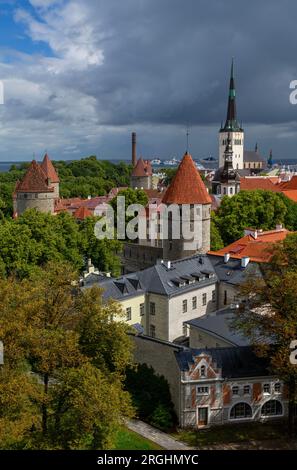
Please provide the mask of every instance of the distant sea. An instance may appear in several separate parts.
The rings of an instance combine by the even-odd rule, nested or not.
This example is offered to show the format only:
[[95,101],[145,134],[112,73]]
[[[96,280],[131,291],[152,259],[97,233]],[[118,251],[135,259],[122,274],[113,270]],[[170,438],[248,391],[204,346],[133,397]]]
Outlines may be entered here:
[[[297,159],[285,159],[281,160],[275,160],[274,163],[283,166],[290,167],[290,169],[295,169],[293,170],[297,171]],[[16,165],[16,166],[21,164],[25,162],[21,161],[23,162],[17,161],[12,161],[10,162],[0,162],[0,172],[8,172],[10,168],[12,165]],[[217,168],[218,162],[209,162],[207,165],[207,162],[196,159],[198,160],[195,160],[202,164],[205,168],[213,169]],[[118,163],[121,161],[126,163],[130,163],[132,161],[130,160],[122,159],[116,160],[111,158],[110,162],[114,163]],[[160,165],[156,165],[155,168],[162,168],[162,166],[168,166],[166,165],[162,165],[162,162]],[[72,160],[68,160],[69,162]]]

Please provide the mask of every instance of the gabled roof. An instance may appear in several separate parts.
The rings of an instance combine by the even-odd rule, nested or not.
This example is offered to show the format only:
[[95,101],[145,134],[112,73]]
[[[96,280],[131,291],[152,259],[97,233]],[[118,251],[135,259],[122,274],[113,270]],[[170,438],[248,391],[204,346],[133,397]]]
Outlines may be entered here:
[[48,186],[46,182],[47,178],[43,170],[39,164],[34,160],[33,160],[27,170],[24,176],[21,181],[16,184],[15,192],[53,192],[54,188]]
[[275,192],[279,192],[282,190],[268,177],[256,177],[250,176],[252,177],[246,176],[248,177],[241,177],[240,180],[240,190],[245,190],[249,191],[256,190],[267,190]]
[[255,230],[256,236],[249,234],[221,249],[217,251],[210,251],[209,254],[222,257],[228,252],[232,258],[241,259],[244,257],[249,257],[251,261],[260,262],[269,262],[273,254],[274,244],[285,239],[290,232],[287,230],[282,228],[263,232]]
[[76,219],[83,220],[88,217],[93,215],[91,211],[84,206],[80,206],[74,213],[74,216]]
[[56,171],[50,159],[49,158],[47,153],[46,153],[43,160],[41,164],[41,168],[42,168],[47,178],[49,178],[51,183],[59,183],[59,181],[60,181]]
[[212,202],[210,195],[209,195],[200,175],[190,154],[186,152],[170,185],[163,196],[162,202],[165,204],[211,204]]
[[234,347],[202,349],[191,349],[175,352],[176,360],[181,371],[189,371],[190,367],[194,363],[195,357],[203,353],[211,356],[213,362],[217,364],[217,367],[222,369],[222,378],[232,378],[264,376],[270,376],[269,367],[269,359],[256,356],[251,346],[242,346],[240,347]]
[[265,162],[265,159],[260,155],[258,151],[252,151],[244,150],[243,159],[244,162]]
[[140,177],[151,176],[152,174],[152,169],[150,161],[144,160],[141,158],[139,158],[132,172],[132,175],[130,176],[136,177]]

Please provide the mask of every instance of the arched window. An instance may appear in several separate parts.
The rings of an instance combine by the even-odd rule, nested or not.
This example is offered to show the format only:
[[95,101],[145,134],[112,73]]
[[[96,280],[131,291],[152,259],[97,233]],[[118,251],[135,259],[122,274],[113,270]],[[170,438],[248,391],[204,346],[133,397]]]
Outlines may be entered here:
[[230,413],[230,419],[238,419],[251,418],[252,416],[252,410],[250,405],[244,402],[240,402],[233,406]]
[[261,412],[261,416],[272,416],[281,415],[283,414],[283,410],[282,405],[278,400],[268,400],[262,407]]

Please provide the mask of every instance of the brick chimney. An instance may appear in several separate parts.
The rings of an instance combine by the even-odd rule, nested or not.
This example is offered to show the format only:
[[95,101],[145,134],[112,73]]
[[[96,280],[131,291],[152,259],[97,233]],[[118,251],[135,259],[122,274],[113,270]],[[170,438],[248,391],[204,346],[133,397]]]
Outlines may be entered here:
[[135,167],[137,162],[137,158],[136,143],[136,132],[132,132],[132,166]]

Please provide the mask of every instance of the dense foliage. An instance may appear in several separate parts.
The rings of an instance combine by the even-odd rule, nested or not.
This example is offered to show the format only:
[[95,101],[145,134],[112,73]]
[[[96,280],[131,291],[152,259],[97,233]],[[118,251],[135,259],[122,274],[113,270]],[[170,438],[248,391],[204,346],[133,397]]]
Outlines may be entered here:
[[140,419],[141,419],[165,431],[171,429],[176,421],[176,417],[174,411],[174,407],[172,401],[168,383],[164,377],[156,374],[152,367],[148,367],[145,363],[137,366],[137,368],[129,368],[126,373],[126,377],[125,386],[131,395],[134,406]]
[[31,274],[38,266],[42,266],[49,261],[69,261],[75,269],[82,270],[86,262],[87,258],[91,258],[96,267],[103,271],[110,271],[115,275],[120,274],[120,261],[117,255],[121,250],[122,244],[116,240],[98,240],[94,234],[94,225],[98,219],[90,216],[81,223],[77,223],[73,216],[65,212],[55,215],[40,213],[33,209],[27,211],[16,219],[4,219],[0,224],[0,275],[6,276],[14,274],[22,278]]
[[101,449],[111,448],[123,416],[131,416],[133,412],[128,393],[123,390],[124,371],[132,361],[131,344],[125,322],[112,322],[111,317],[121,315],[121,309],[115,302],[103,303],[100,289],[96,287],[82,290],[78,287],[76,275],[68,263],[48,263],[43,270],[38,269],[29,278],[18,280],[12,278],[0,280],[0,339],[4,345],[5,357],[4,364],[0,368],[0,449]]
[[244,233],[244,229],[248,227],[260,228],[264,230],[269,230],[275,228],[276,224],[282,223],[288,230],[297,230],[297,204],[289,199],[281,193],[276,193],[268,191],[259,190],[257,191],[242,191],[232,197],[224,197],[218,210],[213,216],[212,220],[214,224],[213,230],[213,236],[216,236],[214,228],[216,228],[225,246],[226,245],[242,237]]
[[240,329],[250,338],[252,343],[256,345],[256,350],[259,355],[267,357],[269,361],[272,374],[284,381],[287,389],[289,401],[289,430],[293,431],[293,422],[297,400],[297,367],[290,362],[290,343],[297,339],[297,292],[296,288],[297,280],[297,234],[290,234],[282,243],[277,245],[272,260],[269,264],[261,264],[262,279],[250,277],[242,287],[242,295],[246,300],[246,304],[249,308],[241,308],[235,323],[236,327]]

